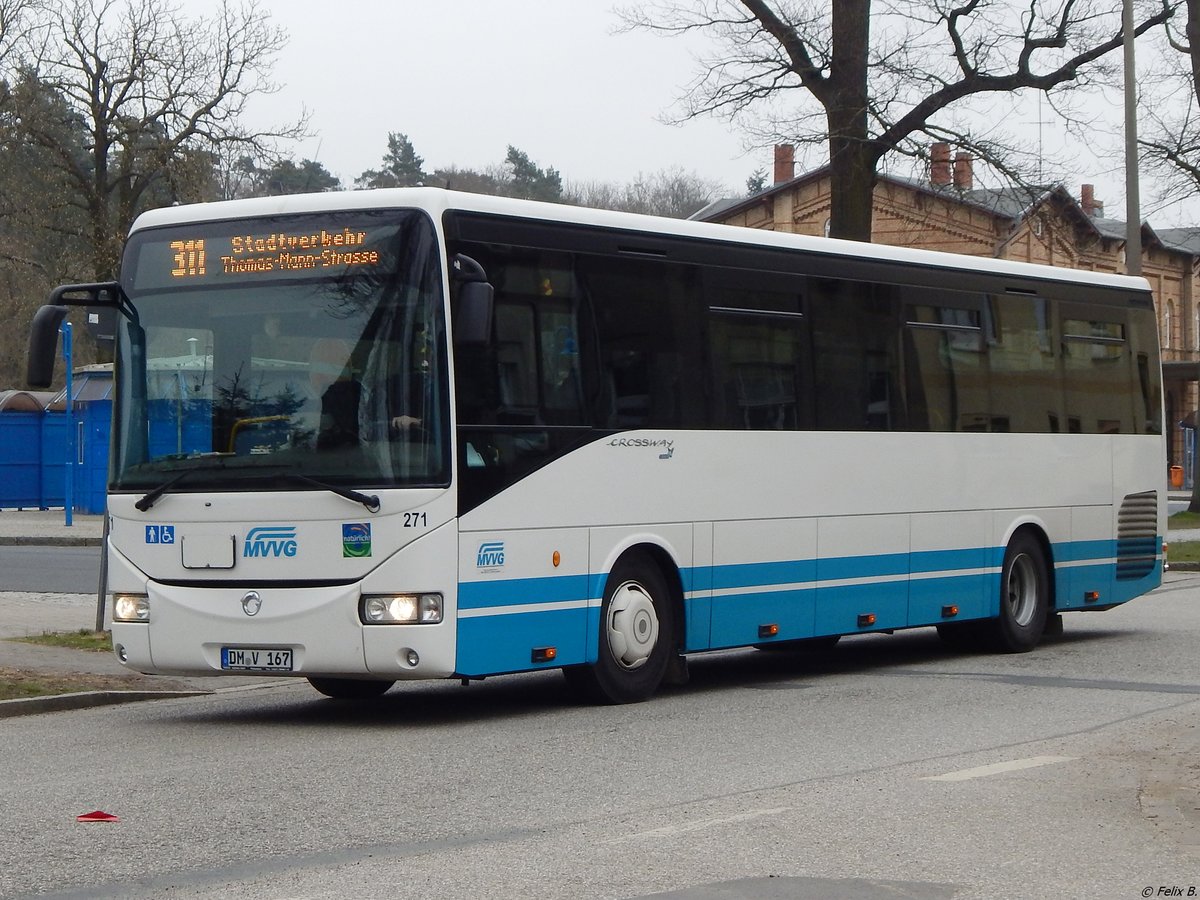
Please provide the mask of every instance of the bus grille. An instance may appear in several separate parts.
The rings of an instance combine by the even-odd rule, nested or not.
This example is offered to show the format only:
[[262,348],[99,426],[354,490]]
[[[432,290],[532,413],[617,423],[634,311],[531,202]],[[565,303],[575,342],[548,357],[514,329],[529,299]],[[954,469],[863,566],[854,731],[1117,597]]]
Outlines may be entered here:
[[1157,562],[1157,491],[1150,491],[1125,496],[1118,514],[1116,575],[1118,580],[1129,580],[1140,579],[1148,575],[1155,569]]

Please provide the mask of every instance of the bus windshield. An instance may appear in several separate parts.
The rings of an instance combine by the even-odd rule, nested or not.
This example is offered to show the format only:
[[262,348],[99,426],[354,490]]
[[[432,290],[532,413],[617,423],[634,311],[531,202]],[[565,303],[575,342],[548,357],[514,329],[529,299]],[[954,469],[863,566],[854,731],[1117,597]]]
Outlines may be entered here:
[[150,490],[178,478],[176,490],[317,488],[320,483],[347,486],[435,486],[449,483],[450,451],[445,338],[439,257],[432,222],[423,213],[390,210],[229,221],[142,231],[130,237],[121,279],[139,320],[121,323],[117,345],[118,378],[112,479],[115,490]]

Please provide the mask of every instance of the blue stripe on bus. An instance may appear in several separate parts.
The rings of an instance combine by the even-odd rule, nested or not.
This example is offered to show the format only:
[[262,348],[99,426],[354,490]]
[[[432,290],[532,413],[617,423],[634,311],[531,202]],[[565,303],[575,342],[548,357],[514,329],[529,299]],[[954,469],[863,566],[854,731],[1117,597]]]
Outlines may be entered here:
[[973,548],[958,550],[914,551],[910,555],[909,571],[914,575],[931,572],[944,572],[965,569],[975,569],[987,567],[992,548]]
[[[779,640],[859,631],[858,615],[875,614],[874,630],[937,624],[946,605],[958,606],[960,620],[997,615],[1004,546],[961,549],[681,568],[680,575],[685,593],[713,591],[685,602],[684,649],[690,651],[758,643],[757,626],[768,623],[780,626]],[[459,670],[464,675],[538,668],[528,660],[532,646],[554,645],[558,651],[558,666],[594,661],[599,609],[608,573],[465,582],[459,584],[459,608],[483,613],[459,618]],[[1101,605],[1124,602],[1155,586],[1160,578],[1158,566],[1139,579],[1116,579],[1117,540],[1061,542],[1052,546],[1058,608],[1083,608],[1084,590],[1099,590]],[[531,610],[506,614],[504,608],[573,601],[580,605],[566,610]],[[1153,544],[1161,551],[1161,535]]]
[[777,584],[800,584],[816,581],[816,560],[809,559],[792,561],[721,565],[712,567],[711,590],[718,591],[724,589],[750,587]]
[[459,609],[482,609],[527,604],[547,603],[586,599],[589,595],[589,578],[584,575],[574,575],[459,583]]
[[[579,664],[588,661],[586,643],[588,608],[574,608],[562,610],[534,611],[511,615],[460,618],[458,622],[457,649],[457,673],[466,676],[479,676]],[[537,665],[532,660],[532,650],[546,647],[554,647],[557,655],[552,663]]]
[[[1067,542],[1053,545],[1054,559],[1056,564],[1071,562],[1080,562],[1090,560],[1106,560],[1111,559],[1117,555],[1117,540],[1107,540],[1079,541]],[[1003,550],[1001,550],[1001,560],[1003,557]]]

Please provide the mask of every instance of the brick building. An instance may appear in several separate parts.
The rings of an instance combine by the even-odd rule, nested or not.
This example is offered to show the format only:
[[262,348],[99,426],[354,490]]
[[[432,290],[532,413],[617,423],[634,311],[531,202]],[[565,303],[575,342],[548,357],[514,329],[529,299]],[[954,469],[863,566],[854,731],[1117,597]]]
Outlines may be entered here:
[[[1103,203],[1096,200],[1092,186],[1083,184],[1078,201],[1061,184],[1037,189],[976,189],[970,155],[952,152],[946,143],[933,146],[929,180],[921,182],[880,174],[874,191],[873,242],[1115,273],[1125,272],[1125,222],[1104,217]],[[1146,223],[1142,228],[1143,274],[1154,291],[1164,367],[1169,463],[1188,464],[1183,423],[1194,428],[1197,405],[1197,378],[1200,371],[1200,228],[1156,230]],[[711,222],[819,236],[828,234],[830,181],[827,167],[796,176],[793,147],[776,146],[774,183],[762,192],[743,199],[716,201],[692,217]]]

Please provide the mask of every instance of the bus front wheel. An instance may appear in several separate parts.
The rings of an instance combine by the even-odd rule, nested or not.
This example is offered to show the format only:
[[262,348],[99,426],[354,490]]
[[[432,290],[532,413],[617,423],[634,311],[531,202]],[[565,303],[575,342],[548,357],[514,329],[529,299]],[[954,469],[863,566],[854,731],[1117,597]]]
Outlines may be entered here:
[[1032,535],[1026,532],[1018,532],[1006,548],[1001,576],[999,616],[990,622],[987,635],[994,648],[1003,652],[1025,652],[1033,649],[1042,638],[1050,610],[1050,581],[1046,556],[1041,543]]
[[595,664],[565,668],[564,675],[572,687],[593,701],[615,704],[641,701],[650,697],[661,684],[675,644],[675,627],[669,588],[660,568],[642,554],[633,554],[620,559],[608,576],[601,611],[597,660]]
[[394,685],[395,681],[360,680],[336,678],[311,677],[307,679],[313,688],[330,698],[346,700],[369,699],[380,696]]

